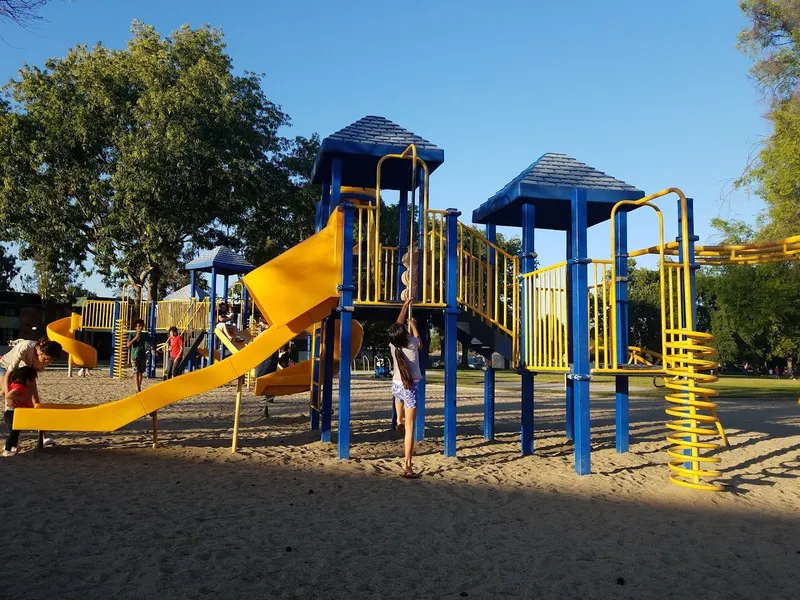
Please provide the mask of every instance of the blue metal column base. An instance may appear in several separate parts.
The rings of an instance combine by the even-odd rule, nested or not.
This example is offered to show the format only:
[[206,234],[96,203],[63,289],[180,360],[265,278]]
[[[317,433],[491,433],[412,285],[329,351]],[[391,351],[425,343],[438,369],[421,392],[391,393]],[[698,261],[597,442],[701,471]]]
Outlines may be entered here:
[[[343,202],[340,207],[344,211],[343,228],[343,243],[344,247],[342,265],[342,277],[341,294],[339,310],[340,314],[339,384],[338,448],[338,456],[340,460],[350,459],[351,410],[351,383],[352,353],[351,342],[352,338],[353,302],[353,230],[355,206],[349,202]],[[334,159],[334,170],[337,159]],[[334,175],[335,184],[338,183]]]
[[444,322],[444,345],[443,349],[445,389],[444,396],[444,456],[449,457],[455,457],[457,453],[457,347],[457,321],[458,309],[452,309],[448,307],[445,311]]
[[[528,365],[523,362],[521,366],[521,426],[520,443],[522,455],[532,455],[534,451],[534,374],[527,369]],[[521,272],[525,274],[535,270],[535,205],[525,203],[522,207],[522,239]],[[527,320],[528,314],[534,312],[527,310],[525,294],[521,292],[523,321],[522,325],[522,349],[527,348],[534,341],[528,339],[527,332],[534,329]]]
[[444,312],[444,343],[442,351],[445,373],[444,436],[444,456],[449,457],[455,457],[457,452],[457,354],[458,347],[457,334],[457,319],[459,312],[457,301],[458,271],[458,218],[461,214],[457,209],[449,208],[446,212],[445,220],[446,232],[446,251],[445,294],[447,302],[447,307]]
[[616,376],[615,413],[616,449],[617,453],[626,453],[629,449],[629,376]]
[[565,422],[565,432],[568,440],[574,440],[574,385],[573,380],[569,377],[565,375],[565,395],[566,399]]
[[[612,308],[616,311],[617,330],[616,334],[617,354],[616,359],[619,366],[627,363],[628,355],[629,323],[628,316],[628,283],[627,212],[618,212],[615,217],[615,263],[617,274],[617,281],[611,283],[615,285],[616,297],[616,307]],[[615,427],[616,449],[617,453],[626,453],[629,447],[629,376],[616,376],[615,381]]]
[[429,325],[426,316],[417,321],[422,347],[419,352],[420,369],[422,377],[418,385],[418,402],[416,419],[415,424],[414,438],[416,442],[423,441],[425,437],[426,399],[426,376],[429,348]]
[[333,354],[332,350],[335,333],[334,313],[326,319],[324,325],[324,331],[326,350],[323,360],[322,405],[321,424],[321,442],[331,442],[333,391]]
[[495,434],[495,370],[492,366],[488,366],[484,373],[484,412],[483,431],[484,439],[489,440],[494,440]]
[[[157,303],[155,300],[151,300],[150,305],[150,311],[148,329],[148,331],[153,348],[156,343],[156,317]],[[153,355],[151,347],[147,351],[148,360],[147,365],[147,378],[152,379],[156,377],[156,356]]]
[[573,317],[572,322],[573,355],[574,405],[575,469],[580,476],[591,473],[590,420],[590,358],[587,332],[589,331],[588,299],[587,216],[587,205],[586,190],[576,188],[572,193],[571,202],[572,250],[571,285]]

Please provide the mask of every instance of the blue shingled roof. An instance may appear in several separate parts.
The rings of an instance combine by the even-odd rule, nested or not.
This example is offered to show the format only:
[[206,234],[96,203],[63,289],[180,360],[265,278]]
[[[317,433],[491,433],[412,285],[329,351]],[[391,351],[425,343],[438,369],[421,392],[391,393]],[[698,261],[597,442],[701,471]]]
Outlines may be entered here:
[[[375,186],[377,162],[384,155],[402,153],[411,143],[416,146],[418,157],[425,161],[431,173],[444,162],[444,151],[433,143],[381,116],[367,116],[325,138],[322,142],[315,163],[312,176],[313,183],[331,183],[331,167],[333,158],[341,158],[343,166],[342,185],[371,188]],[[411,181],[410,161],[390,160],[383,163],[381,175],[381,189],[409,189]]]
[[243,256],[224,246],[219,246],[202,254],[187,264],[185,269],[206,272],[210,272],[212,268],[216,268],[217,274],[222,275],[244,274],[252,271],[255,267],[246,260]]
[[[172,292],[164,298],[165,301],[182,300],[188,300],[192,297],[190,291],[191,285],[189,284],[181,288]],[[208,293],[198,286],[196,286],[194,296],[196,299],[202,301],[208,296]]]
[[534,204],[536,227],[544,229],[567,230],[570,226],[571,216],[571,197],[573,189],[580,188],[587,191],[588,225],[593,225],[608,219],[614,204],[621,200],[639,199],[645,195],[643,191],[575,159],[565,154],[547,152],[473,212],[472,222],[511,226],[522,226],[521,207],[525,204]]

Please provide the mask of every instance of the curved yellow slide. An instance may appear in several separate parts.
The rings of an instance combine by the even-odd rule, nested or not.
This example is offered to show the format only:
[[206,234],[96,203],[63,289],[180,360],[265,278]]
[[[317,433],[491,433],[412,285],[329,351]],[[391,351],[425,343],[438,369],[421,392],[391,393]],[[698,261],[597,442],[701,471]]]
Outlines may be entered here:
[[32,409],[16,409],[14,415],[13,429],[56,431],[112,431],[177,401],[214,389],[242,376],[297,335],[329,315],[338,303],[338,286],[341,282],[342,233],[343,215],[338,209],[332,215],[325,229],[245,276],[243,281],[261,312],[274,325],[253,342],[235,354],[202,370],[191,372],[155,385],[121,400],[97,405],[44,404]]
[[47,325],[47,332],[48,338],[61,344],[62,348],[72,358],[72,364],[78,367],[91,369],[97,367],[97,352],[95,348],[89,345],[75,339],[75,332],[81,329],[82,321],[82,315],[74,313],[69,317],[63,318],[55,321]]
[[[261,376],[256,379],[255,394],[267,396],[282,396],[305,392],[310,389],[313,360],[307,360],[281,370]],[[354,358],[360,350],[363,338],[363,328],[357,320],[352,322],[352,331],[351,354]],[[334,343],[334,371],[338,371],[340,332],[337,320],[336,325]],[[320,365],[323,366],[325,348],[323,344],[320,356]]]

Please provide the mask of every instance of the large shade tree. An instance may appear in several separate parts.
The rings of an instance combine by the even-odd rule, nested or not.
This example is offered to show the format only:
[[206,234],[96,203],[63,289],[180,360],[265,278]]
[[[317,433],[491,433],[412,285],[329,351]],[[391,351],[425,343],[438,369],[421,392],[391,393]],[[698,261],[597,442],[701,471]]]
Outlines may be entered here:
[[[188,249],[208,248],[217,244],[275,238],[283,247],[303,233],[302,228],[286,228],[300,204],[299,220],[313,221],[313,203],[302,194],[306,182],[294,169],[305,164],[309,144],[313,150],[314,140],[285,140],[278,129],[289,124],[288,116],[265,96],[258,74],[236,74],[219,29],[183,27],[164,38],[150,26],[134,21],[130,43],[123,49],[77,45],[63,58],[50,59],[41,67],[26,65],[3,90],[4,104],[0,109],[0,142],[11,150],[0,158],[0,220],[27,257],[58,255],[56,259],[85,267],[90,261],[110,286],[125,280],[139,290],[148,284],[151,298],[160,298],[163,278],[172,279]],[[274,206],[275,199],[288,198],[290,206]],[[269,211],[270,218],[254,219]]]

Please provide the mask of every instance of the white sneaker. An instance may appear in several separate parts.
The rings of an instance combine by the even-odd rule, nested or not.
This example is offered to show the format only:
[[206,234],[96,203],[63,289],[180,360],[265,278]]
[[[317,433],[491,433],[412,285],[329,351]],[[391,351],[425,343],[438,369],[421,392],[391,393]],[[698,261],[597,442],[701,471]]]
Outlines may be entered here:
[[5,450],[4,448],[2,455],[4,457],[10,457],[16,455],[17,451],[16,447],[11,449],[12,450]]
[[43,441],[43,446],[46,448],[53,447],[58,445],[56,441],[52,438],[45,438]]

